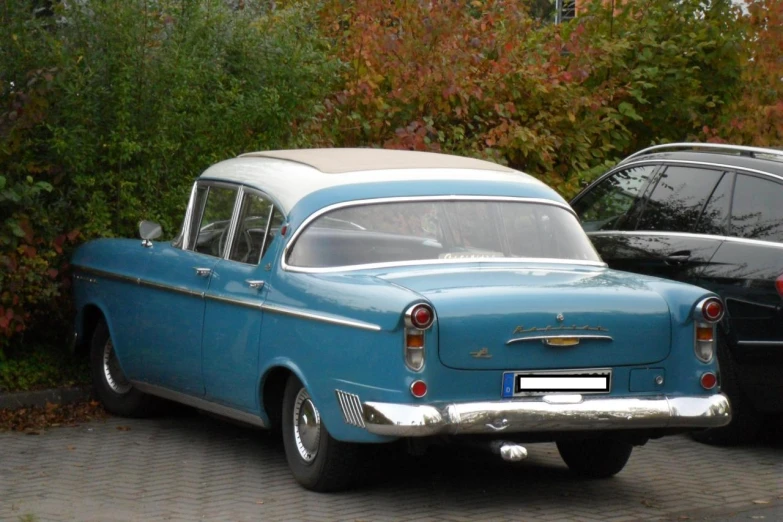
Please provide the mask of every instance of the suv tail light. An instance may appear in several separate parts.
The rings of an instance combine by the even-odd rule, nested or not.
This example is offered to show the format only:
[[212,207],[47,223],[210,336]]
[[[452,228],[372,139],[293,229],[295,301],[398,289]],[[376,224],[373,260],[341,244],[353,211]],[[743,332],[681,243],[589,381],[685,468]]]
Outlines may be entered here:
[[783,298],[783,274],[781,274],[776,280],[775,285],[776,283],[776,288],[780,296]]

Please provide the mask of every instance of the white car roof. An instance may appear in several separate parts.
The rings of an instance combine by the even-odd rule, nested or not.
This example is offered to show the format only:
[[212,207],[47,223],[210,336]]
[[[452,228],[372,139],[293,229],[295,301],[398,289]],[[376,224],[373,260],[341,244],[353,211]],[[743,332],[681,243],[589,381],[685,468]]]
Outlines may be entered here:
[[245,184],[269,194],[282,206],[283,212],[288,213],[299,200],[316,191],[326,188],[345,185],[395,181],[503,181],[507,182],[541,184],[538,180],[528,175],[501,165],[477,159],[443,154],[383,149],[307,149],[251,152],[216,164],[207,169],[199,178]]

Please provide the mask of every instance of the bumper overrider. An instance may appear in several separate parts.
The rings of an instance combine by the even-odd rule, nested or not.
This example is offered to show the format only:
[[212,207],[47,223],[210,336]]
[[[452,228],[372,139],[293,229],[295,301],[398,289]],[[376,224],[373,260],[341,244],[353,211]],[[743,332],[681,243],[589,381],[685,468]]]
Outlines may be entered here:
[[414,437],[441,434],[477,434],[667,428],[708,428],[724,426],[731,421],[731,407],[725,395],[697,396],[616,398],[575,395],[557,395],[502,401],[424,404],[420,405],[373,402],[360,402],[358,396],[339,391],[337,395],[347,423],[359,426],[374,434],[399,437]]

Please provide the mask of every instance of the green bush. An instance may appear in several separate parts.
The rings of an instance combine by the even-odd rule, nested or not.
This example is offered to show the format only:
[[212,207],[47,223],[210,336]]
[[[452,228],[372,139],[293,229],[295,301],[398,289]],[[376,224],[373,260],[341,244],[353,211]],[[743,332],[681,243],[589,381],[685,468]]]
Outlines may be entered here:
[[0,13],[0,63],[0,317],[0,349],[22,341],[21,332],[35,324],[47,326],[29,331],[62,332],[69,315],[67,301],[60,298],[67,283],[62,274],[72,244],[98,236],[134,236],[140,219],[157,220],[169,236],[176,234],[192,180],[210,164],[245,151],[293,146],[302,142],[296,131],[296,123],[309,120],[334,85],[340,64],[330,56],[319,31],[313,7],[291,2],[285,9],[266,11],[260,7],[235,9],[222,0],[119,0],[55,3],[50,13],[32,10],[30,0],[7,0]]

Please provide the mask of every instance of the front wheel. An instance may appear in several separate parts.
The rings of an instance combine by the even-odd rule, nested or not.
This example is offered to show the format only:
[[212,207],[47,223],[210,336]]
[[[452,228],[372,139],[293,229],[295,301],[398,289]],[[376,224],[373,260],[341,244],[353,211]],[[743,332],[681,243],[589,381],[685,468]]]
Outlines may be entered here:
[[360,462],[358,445],[338,441],[330,436],[309,393],[296,376],[291,375],[286,385],[283,401],[282,434],[287,461],[296,480],[307,489],[320,492],[336,491],[348,488]]
[[149,412],[152,398],[136,389],[125,376],[120,366],[108,328],[104,320],[96,326],[91,342],[90,361],[91,374],[96,395],[107,411],[114,414],[129,417],[139,417],[146,416]]
[[626,465],[632,452],[633,446],[625,442],[609,439],[584,439],[582,440],[567,440],[557,441],[557,448],[562,458],[571,471],[579,475],[591,478],[608,478],[620,472]]

